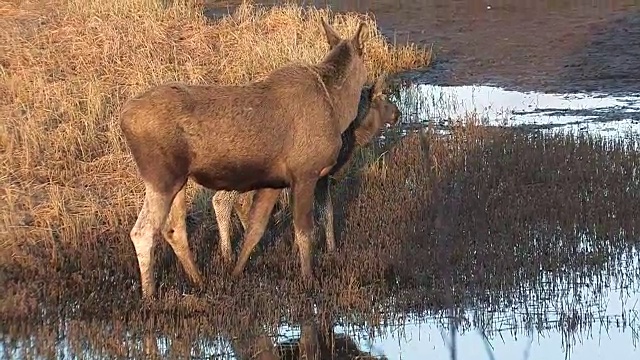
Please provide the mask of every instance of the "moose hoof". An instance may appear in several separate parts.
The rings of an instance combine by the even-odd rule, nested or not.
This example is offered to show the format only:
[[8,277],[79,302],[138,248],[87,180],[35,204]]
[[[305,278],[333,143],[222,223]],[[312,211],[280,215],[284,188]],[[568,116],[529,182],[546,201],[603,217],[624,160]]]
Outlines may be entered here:
[[222,261],[222,262],[226,264],[231,263],[234,261],[234,255],[232,251],[230,250],[227,251],[223,250],[220,253]]
[[198,292],[204,292],[205,288],[204,282],[201,279],[200,281],[196,281],[192,283],[193,288]]
[[200,297],[204,296],[206,293],[206,289],[203,287],[205,286],[199,286],[195,288],[191,296]]
[[151,311],[153,308],[154,303],[156,302],[155,295],[150,295],[152,296],[144,296],[141,298],[140,305],[140,309],[144,312]]
[[156,298],[156,292],[154,288],[145,288],[143,287],[141,295],[141,300],[144,302],[152,302],[157,299]]
[[313,273],[307,273],[302,276],[302,282],[305,289],[309,289],[313,288],[313,286],[316,280],[315,275],[314,277]]

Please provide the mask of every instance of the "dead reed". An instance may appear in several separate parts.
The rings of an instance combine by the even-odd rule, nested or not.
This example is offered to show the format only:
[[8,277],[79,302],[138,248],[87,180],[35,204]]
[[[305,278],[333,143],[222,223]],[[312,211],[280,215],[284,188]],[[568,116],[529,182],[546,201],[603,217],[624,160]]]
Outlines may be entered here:
[[[425,304],[422,289],[429,287],[431,303],[443,305],[448,301],[463,301],[473,288],[480,292],[496,287],[508,292],[528,282],[536,283],[542,276],[562,278],[570,273],[588,276],[633,248],[638,221],[635,215],[638,206],[637,168],[640,157],[632,145],[589,137],[572,137],[493,130],[471,124],[456,126],[449,137],[432,134],[407,136],[381,156],[370,154],[368,158],[377,160],[355,166],[336,189],[336,225],[341,250],[337,254],[321,256],[323,294],[337,308],[368,311],[372,297],[386,299],[391,285],[407,292],[401,303],[408,307]],[[134,257],[121,250],[121,241],[107,234],[97,239],[95,247],[76,248],[62,243],[57,249],[60,256],[48,267],[15,267],[3,262],[6,284],[18,286],[17,290],[8,292],[7,316],[12,304],[34,302],[22,301],[44,293],[36,284],[30,284],[28,279],[53,279],[59,285],[47,290],[46,294],[55,298],[81,298],[90,311],[109,313],[119,306],[126,308],[136,305],[131,298],[114,299],[113,303],[103,304],[104,291],[130,293],[137,279]],[[290,261],[291,233],[272,228],[261,247],[270,249],[265,253],[258,252],[246,269],[250,275],[240,285],[231,283],[226,272],[217,265],[214,222],[209,209],[194,212],[205,204],[194,204],[189,214],[190,232],[198,264],[203,268],[210,292],[225,297],[193,302],[188,308],[192,310],[248,301],[270,314],[285,303],[290,305],[304,298],[295,279],[295,261]],[[166,244],[161,243],[158,253],[159,282],[170,284],[168,291],[189,290],[184,279],[176,274],[177,265]],[[445,289],[451,276],[469,291],[447,301],[440,289]]]

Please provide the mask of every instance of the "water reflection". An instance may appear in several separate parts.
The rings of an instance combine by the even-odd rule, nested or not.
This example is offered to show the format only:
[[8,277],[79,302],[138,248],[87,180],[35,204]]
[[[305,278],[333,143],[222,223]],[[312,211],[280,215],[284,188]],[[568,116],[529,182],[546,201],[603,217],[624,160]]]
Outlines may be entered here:
[[158,325],[167,321],[161,315],[127,321],[112,319],[108,321],[76,320],[61,321],[57,326],[51,324],[32,325],[27,328],[13,325],[4,333],[0,351],[4,359],[55,358],[86,358],[93,359],[118,358],[220,358],[272,360],[277,359],[325,359],[329,358],[344,359],[385,359],[361,350],[355,341],[348,336],[334,332],[329,314],[309,311],[296,328],[281,329],[281,333],[270,331],[256,322],[251,326],[242,328],[212,329],[207,323],[193,319],[178,322],[169,327]]
[[[95,359],[118,358],[222,358],[271,360],[276,359],[351,359],[386,358],[391,359],[450,358],[454,346],[458,359],[529,358],[559,358],[598,359],[611,356],[630,358],[638,353],[637,343],[640,326],[637,307],[640,296],[638,285],[638,253],[632,252],[619,259],[621,267],[629,270],[629,276],[623,277],[569,275],[574,281],[559,282],[543,279],[536,289],[519,289],[526,295],[521,299],[512,298],[502,302],[472,303],[458,307],[451,322],[452,311],[431,309],[422,314],[406,313],[401,321],[372,327],[338,317],[316,306],[306,311],[295,327],[282,325],[271,330],[254,319],[250,319],[251,326],[221,329],[207,323],[206,318],[174,318],[167,327],[167,318],[172,314],[153,314],[143,319],[77,320],[60,321],[56,323],[21,326],[17,324],[4,324],[1,352],[6,359],[49,358],[84,358]],[[247,319],[230,318],[232,323],[247,323]],[[452,338],[452,325],[456,331]]]
[[[574,283],[549,285],[557,288],[557,294],[532,294],[525,302],[512,304],[509,309],[489,308],[480,311],[466,308],[460,316],[459,337],[456,342],[459,359],[526,359],[551,358],[600,359],[614,357],[633,359],[640,351],[637,347],[640,327],[639,310],[640,291],[636,272],[631,279],[633,284],[618,285],[613,281],[596,290],[597,280],[583,279]],[[425,356],[441,359],[449,358],[451,352],[449,334],[443,331],[444,323],[432,320],[409,323],[402,328],[404,343],[392,338],[374,340],[374,345],[383,349],[390,359],[404,358],[415,359]],[[630,255],[635,263],[637,269],[637,253]]]

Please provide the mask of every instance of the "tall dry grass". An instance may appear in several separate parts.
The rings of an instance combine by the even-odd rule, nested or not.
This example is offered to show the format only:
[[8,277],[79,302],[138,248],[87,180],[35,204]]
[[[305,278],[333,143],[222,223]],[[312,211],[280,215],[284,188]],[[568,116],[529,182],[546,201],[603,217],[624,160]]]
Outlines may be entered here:
[[330,18],[337,31],[344,35],[352,34],[361,19],[369,23],[365,54],[372,78],[382,71],[391,72],[430,64],[430,52],[412,45],[397,47],[389,45],[378,31],[374,19],[359,14],[332,14],[325,10],[306,9],[293,5],[284,5],[266,10],[245,3],[233,14],[219,21],[208,21],[193,1],[175,1],[167,7],[159,0],[114,0],[96,1],[74,0],[26,1],[0,1],[0,244],[0,263],[17,262],[28,265],[35,258],[49,257],[54,260],[61,245],[90,249],[99,237],[116,232],[127,233],[141,203],[143,188],[117,125],[119,109],[126,100],[153,85],[174,80],[196,83],[240,84],[259,78],[276,68],[291,61],[315,62],[321,59],[327,48],[319,23],[320,17]]

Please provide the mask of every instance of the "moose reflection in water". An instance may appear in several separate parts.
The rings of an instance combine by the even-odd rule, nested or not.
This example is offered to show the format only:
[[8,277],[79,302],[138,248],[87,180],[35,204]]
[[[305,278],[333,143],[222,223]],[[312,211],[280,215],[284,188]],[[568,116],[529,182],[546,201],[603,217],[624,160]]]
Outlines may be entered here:
[[[385,124],[394,125],[398,122],[400,115],[399,109],[383,93],[385,85],[385,75],[381,75],[373,86],[366,87],[362,90],[357,117],[342,135],[342,144],[336,165],[331,169],[330,173],[322,177],[317,183],[315,200],[319,205],[325,234],[327,251],[335,250],[335,243],[333,209],[329,186],[329,177],[341,171],[351,159],[356,149],[369,143]],[[220,251],[225,256],[231,257],[231,218],[233,210],[235,210],[245,231],[247,231],[249,212],[256,191],[252,191],[241,193],[237,191],[219,191],[214,194],[212,202],[220,235]],[[280,197],[280,204],[283,209],[289,206],[290,190],[285,188]]]
[[367,70],[364,64],[361,34],[364,25],[361,21],[352,39],[342,39],[330,25],[321,20],[330,49],[321,62],[314,65],[291,64],[274,70],[265,79],[241,86],[193,85],[170,83],[155,87],[128,101],[123,107],[120,125],[140,175],[145,185],[145,200],[130,236],[136,250],[141,279],[143,298],[155,296],[153,268],[154,235],[160,231],[175,253],[193,283],[201,286],[203,281],[188,245],[185,214],[185,185],[189,177],[202,186],[215,190],[257,191],[249,215],[249,226],[233,276],[240,276],[251,251],[263,235],[269,217],[282,188],[292,187],[295,242],[299,250],[302,277],[308,286],[314,278],[311,265],[313,226],[312,212],[315,187],[318,179],[328,174],[336,163],[342,143],[341,135],[356,117],[361,91],[367,79]]
[[[234,359],[241,360],[255,359],[260,360],[335,359],[386,359],[386,357],[374,356],[360,349],[358,344],[349,335],[335,333],[333,315],[326,312],[319,312],[315,314],[311,311],[307,311],[297,324],[299,328],[299,336],[289,336],[283,341],[273,342],[273,334],[268,333],[260,323],[255,321],[249,326],[239,328],[235,327],[226,329],[217,344],[211,346],[216,358],[222,357],[227,358],[232,354]],[[144,334],[143,345],[143,350],[146,356],[158,356],[163,352],[167,355],[167,349],[161,350],[158,345],[158,338],[151,333]],[[187,355],[192,349],[192,343],[195,339],[186,338],[182,340],[176,337],[170,339],[170,348],[171,355]]]
[[232,345],[235,358],[240,360],[249,359],[271,360],[324,359],[386,359],[386,357],[373,356],[359,349],[358,345],[348,334],[335,334],[330,323],[326,327],[311,317],[300,325],[300,336],[274,344],[270,337],[264,332],[252,338],[239,341],[233,341]]

